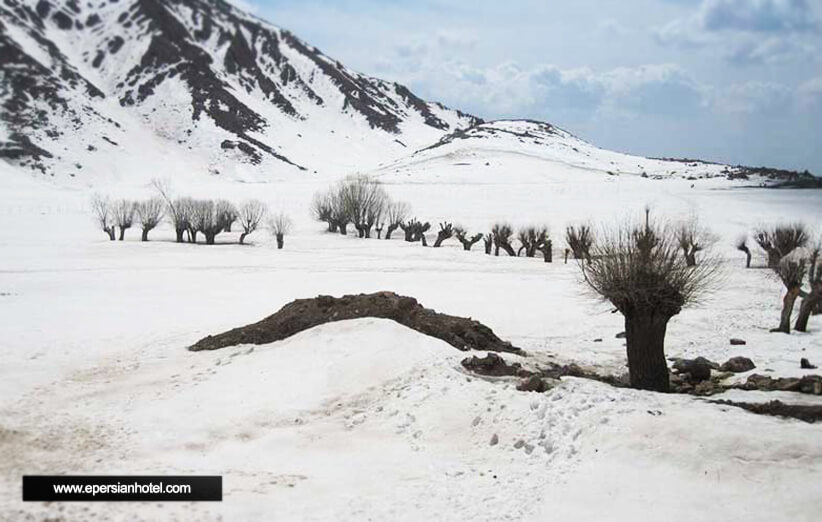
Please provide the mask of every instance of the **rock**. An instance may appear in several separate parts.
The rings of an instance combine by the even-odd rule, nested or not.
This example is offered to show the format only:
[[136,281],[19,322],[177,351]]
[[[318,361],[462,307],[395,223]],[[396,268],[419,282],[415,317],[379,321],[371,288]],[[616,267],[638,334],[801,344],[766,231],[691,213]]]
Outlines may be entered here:
[[746,345],[746,341],[742,339],[736,338],[731,338],[730,340],[730,344],[733,345]]
[[817,367],[818,366],[812,364],[807,358],[801,358],[800,363],[800,368],[803,369],[816,369]]
[[752,360],[746,357],[740,356],[736,356],[725,362],[720,368],[720,370],[729,372],[738,373],[746,372],[756,368],[756,367]]
[[693,383],[704,381],[710,379],[711,375],[711,370],[720,368],[717,364],[701,356],[694,359],[677,359],[672,367],[681,374],[689,374],[689,380]]
[[526,378],[530,373],[523,369],[519,363],[508,364],[498,354],[489,352],[486,356],[481,358],[476,356],[466,358],[461,361],[462,366],[474,373],[490,376],[521,376]]
[[550,385],[549,387],[544,380],[537,375],[532,375],[516,386],[517,390],[521,391],[542,393],[550,389]]
[[626,338],[626,332],[623,331],[615,335],[615,338],[619,339],[623,339]]
[[490,442],[490,446],[494,446],[498,444],[499,442],[499,438],[497,434],[496,433],[492,435]]
[[601,342],[604,340],[601,338],[597,338],[592,341],[594,342]]
[[818,395],[822,395],[822,376],[816,375],[807,375],[802,377],[800,381],[799,388],[799,392],[804,393]]
[[514,448],[517,449],[519,449],[525,446],[525,441],[521,439],[520,439],[514,444]]

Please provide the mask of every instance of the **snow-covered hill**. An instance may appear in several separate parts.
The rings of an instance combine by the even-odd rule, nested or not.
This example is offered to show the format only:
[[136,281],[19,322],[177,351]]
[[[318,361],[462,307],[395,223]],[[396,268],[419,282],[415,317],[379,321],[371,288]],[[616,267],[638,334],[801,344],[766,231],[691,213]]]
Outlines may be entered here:
[[199,169],[215,174],[230,173],[248,164],[268,173],[348,170],[365,167],[436,141],[445,133],[478,123],[479,119],[420,99],[403,86],[355,73],[289,33],[253,17],[220,0],[136,0],[104,3],[46,0],[7,0],[0,8],[0,101],[0,157],[50,175],[79,177],[120,170],[139,159],[142,170]]

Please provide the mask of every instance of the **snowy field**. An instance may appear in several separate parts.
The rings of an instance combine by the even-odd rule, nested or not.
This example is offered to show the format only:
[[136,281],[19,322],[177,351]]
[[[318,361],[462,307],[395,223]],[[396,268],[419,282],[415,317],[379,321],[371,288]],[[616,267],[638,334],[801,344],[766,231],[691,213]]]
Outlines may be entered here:
[[[822,228],[822,192],[749,188],[722,180],[652,180],[543,161],[515,153],[478,151],[411,162],[376,171],[393,198],[410,202],[415,215],[433,224],[446,220],[483,233],[498,219],[521,225],[548,223],[556,246],[555,262],[483,255],[481,243],[466,253],[453,238],[440,248],[327,234],[308,215],[311,195],[334,180],[313,175],[267,183],[239,183],[185,173],[171,176],[177,194],[240,200],[253,196],[289,213],[297,226],[280,251],[262,231],[249,237],[249,246],[236,245],[237,233],[219,235],[215,246],[175,244],[168,225],[153,232],[149,243],[139,243],[139,229],[130,229],[125,242],[109,242],[87,211],[92,188],[51,185],[18,171],[0,170],[0,455],[0,520],[641,520],[815,520],[822,507],[822,426],[746,413],[689,396],[639,392],[571,378],[545,394],[517,392],[511,379],[486,380],[467,375],[458,362],[467,354],[386,320],[366,319],[324,325],[270,345],[191,353],[184,348],[206,335],[261,319],[296,298],[389,290],[417,298],[427,308],[480,320],[539,360],[574,361],[610,371],[625,371],[622,319],[584,289],[575,265],[561,263],[562,231],[566,223],[586,221],[596,226],[639,215],[647,203],[656,216],[682,220],[695,213],[722,238],[718,247],[726,262],[722,287],[698,308],[685,310],[671,321],[666,346],[667,356],[704,356],[719,362],[737,354],[749,357],[769,376],[801,376],[800,357],[822,365],[822,319],[813,316],[809,333],[771,334],[778,321],[782,286],[764,269],[743,270],[744,256],[733,249],[733,240],[758,224],[798,220]],[[39,474],[220,474],[225,478],[223,503],[23,504],[20,499],[20,475]],[[129,183],[109,183],[102,192],[112,197],[150,197],[151,171]],[[733,393],[736,400],[767,400],[778,395]],[[747,339],[747,346],[729,346],[731,336]]]

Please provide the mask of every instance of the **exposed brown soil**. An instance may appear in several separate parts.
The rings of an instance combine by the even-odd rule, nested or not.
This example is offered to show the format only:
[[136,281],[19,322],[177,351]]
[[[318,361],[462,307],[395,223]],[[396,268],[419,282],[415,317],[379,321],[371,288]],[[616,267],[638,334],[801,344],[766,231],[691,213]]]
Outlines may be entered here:
[[192,351],[212,350],[242,344],[266,344],[281,340],[318,325],[337,321],[368,317],[389,319],[422,333],[442,340],[462,351],[477,350],[523,354],[522,350],[497,337],[490,328],[475,320],[443,314],[424,307],[411,297],[401,296],[391,292],[378,292],[371,294],[348,295],[338,298],[327,296],[296,300],[288,304],[274,314],[258,322],[201,339],[188,349]]
[[738,407],[753,413],[758,414],[785,417],[798,419],[806,422],[813,423],[817,421],[822,421],[822,405],[802,405],[786,404],[776,400],[765,403],[751,403],[737,402],[726,400],[718,400],[710,402]]

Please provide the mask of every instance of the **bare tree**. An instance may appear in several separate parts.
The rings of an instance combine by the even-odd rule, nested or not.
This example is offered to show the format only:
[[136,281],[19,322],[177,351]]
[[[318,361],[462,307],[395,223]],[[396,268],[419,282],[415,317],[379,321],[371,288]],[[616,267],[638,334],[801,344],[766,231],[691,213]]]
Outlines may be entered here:
[[483,236],[484,248],[484,250],[486,255],[491,255],[492,251],[493,241],[493,237],[494,237],[492,233],[488,233]]
[[91,200],[91,209],[96,221],[100,227],[108,236],[111,241],[115,241],[115,227],[113,213],[111,204],[107,197],[104,197],[96,193]]
[[269,218],[268,223],[268,228],[270,232],[276,239],[278,249],[282,249],[284,245],[284,236],[290,233],[293,226],[291,219],[284,213],[281,212]]
[[444,222],[439,224],[440,230],[437,235],[437,237],[433,246],[436,248],[440,247],[443,241],[452,237],[454,233],[454,231],[451,223]]
[[820,253],[822,250],[822,242],[818,242],[810,252],[808,264],[808,281],[810,289],[803,298],[800,307],[799,313],[794,326],[795,330],[804,332],[807,331],[807,325],[811,314],[819,310],[822,305],[822,265],[820,265]]
[[120,228],[119,241],[124,240],[125,231],[133,226],[135,211],[135,204],[129,200],[121,199],[114,202],[112,207],[114,224]]
[[785,295],[783,298],[783,305],[781,314],[779,327],[772,329],[772,332],[790,333],[790,323],[795,301],[800,295],[802,283],[807,271],[806,261],[798,256],[784,256],[774,270],[786,289]]
[[754,238],[758,245],[766,252],[768,259],[768,267],[774,269],[778,268],[780,260],[798,248],[804,247],[808,242],[810,237],[804,224],[800,223],[785,225],[780,225],[770,228],[759,228],[754,233]]
[[327,223],[327,232],[337,232],[338,228],[337,222],[333,218],[333,213],[334,205],[333,201],[334,197],[331,190],[324,190],[326,191],[317,192],[313,197],[311,209],[313,215],[316,220]]
[[173,198],[170,185],[166,180],[153,179],[152,185],[166,204],[166,213],[176,233],[176,242],[182,243],[184,232],[190,228],[191,205],[191,198]]
[[746,268],[750,268],[752,255],[750,250],[747,244],[747,237],[743,235],[737,241],[735,245],[737,250],[744,252],[746,255]]
[[215,239],[217,235],[225,230],[228,224],[233,206],[229,202],[222,200],[216,202],[212,200],[195,200],[192,205],[191,227],[190,232],[192,236],[190,242],[196,242],[196,235],[199,231],[205,236],[206,244],[211,245],[215,244]]
[[385,240],[390,240],[393,232],[409,217],[411,211],[410,204],[403,202],[390,202],[387,207],[385,218],[387,225]]
[[342,201],[350,220],[358,232],[359,237],[364,238],[370,237],[371,229],[379,219],[385,207],[387,200],[387,194],[379,181],[369,176],[363,175],[356,175],[344,179],[342,186]]
[[165,209],[165,203],[160,197],[154,197],[149,199],[138,202],[135,206],[135,210],[138,222],[140,223],[142,230],[141,241],[148,241],[148,233],[159,225],[164,215]]
[[493,225],[491,235],[492,233],[493,243],[495,248],[494,255],[498,257],[500,249],[504,250],[510,256],[516,256],[516,253],[511,243],[513,234],[513,230],[510,225],[502,223],[497,223]]
[[630,381],[632,387],[665,392],[669,390],[670,382],[664,351],[664,340],[669,320],[711,288],[718,274],[719,264],[718,258],[706,256],[697,267],[688,267],[681,256],[675,231],[668,227],[659,227],[647,220],[644,225],[630,225],[604,232],[585,256],[588,260],[578,263],[585,281],[597,294],[609,302],[624,316]]
[[568,246],[573,254],[574,259],[590,259],[590,250],[593,243],[593,235],[590,225],[570,225],[566,227],[566,232],[565,236]]
[[677,238],[680,248],[683,252],[687,266],[696,266],[697,262],[696,257],[697,252],[702,251],[716,243],[716,237],[707,229],[701,226],[696,217],[692,217],[690,220],[680,225],[677,229]]
[[469,238],[465,229],[459,225],[454,228],[454,234],[462,245],[465,251],[470,251],[474,244],[475,244],[483,238],[483,234],[479,233],[474,235]]
[[223,231],[230,232],[233,224],[239,217],[239,213],[234,204],[226,200],[219,200],[215,203],[217,212],[219,213],[219,218],[223,224]]
[[424,223],[414,218],[406,222],[403,222],[400,226],[405,234],[405,241],[410,242],[414,242],[421,241],[423,246],[427,246],[427,242],[425,234],[431,227],[430,223],[426,222]]
[[539,250],[543,253],[544,263],[552,263],[553,245],[552,240],[546,237],[545,241],[540,245]]
[[518,238],[521,245],[517,253],[518,257],[523,251],[526,257],[535,257],[537,251],[540,251],[548,237],[548,232],[547,227],[540,227],[530,226],[519,230],[518,234]]
[[256,230],[267,212],[266,204],[258,200],[252,199],[242,203],[238,210],[239,218],[239,223],[243,230],[239,238],[239,244],[244,244],[245,238]]

